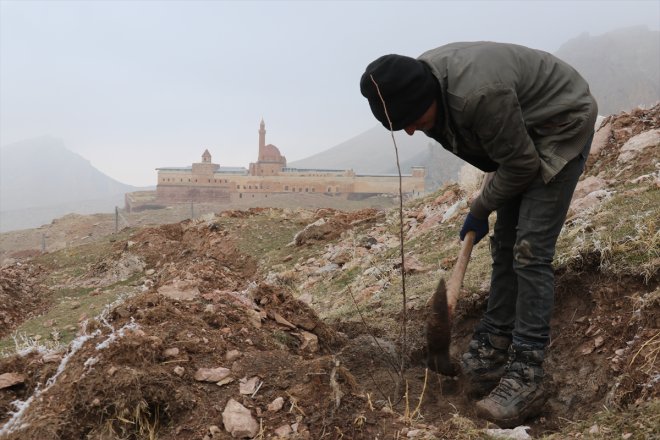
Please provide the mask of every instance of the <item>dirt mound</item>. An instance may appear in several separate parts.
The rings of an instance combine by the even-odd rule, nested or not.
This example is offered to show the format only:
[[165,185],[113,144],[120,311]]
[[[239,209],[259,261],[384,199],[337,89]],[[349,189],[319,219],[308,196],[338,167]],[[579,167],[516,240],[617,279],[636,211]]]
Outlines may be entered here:
[[343,212],[325,208],[319,210],[314,214],[315,221],[307,226],[294,236],[294,241],[297,246],[316,241],[328,241],[340,237],[342,233],[355,226],[375,221],[380,218],[383,218],[384,214],[375,209],[365,209],[353,212]]
[[40,285],[39,280],[43,268],[38,265],[17,263],[12,265],[0,268],[0,337],[5,335],[22,322],[37,313],[44,305],[44,294],[47,289]]
[[[320,438],[323,432],[342,433],[349,438],[372,438],[381,434],[385,424],[394,422],[389,414],[381,413],[382,423],[366,426],[356,421],[359,416],[373,413],[354,378],[325,347],[335,346],[340,338],[335,332],[320,322],[310,309],[284,292],[261,286],[241,301],[230,295],[217,295],[209,301],[201,299],[185,303],[178,303],[155,293],[146,293],[128,301],[122,307],[130,312],[130,318],[122,318],[120,313],[111,313],[107,320],[93,323],[79,350],[70,352],[64,374],[50,376],[54,383],[45,387],[20,417],[8,422],[3,433],[7,439],[31,438],[48,439],[71,438],[144,438],[157,431],[160,439],[200,439],[214,426],[221,426],[225,403],[231,398],[245,406],[264,434],[272,435],[275,429],[297,433],[300,438]],[[28,368],[31,363],[19,357],[0,361],[2,368],[21,372],[29,377],[30,383],[44,383],[43,371]],[[204,379],[201,370],[227,368],[226,380]],[[28,386],[23,393],[14,393],[12,397],[20,398],[35,388]],[[2,421],[7,423],[7,413],[4,407]],[[284,408],[276,409],[278,400],[284,403]],[[225,433],[216,438],[230,438]]]

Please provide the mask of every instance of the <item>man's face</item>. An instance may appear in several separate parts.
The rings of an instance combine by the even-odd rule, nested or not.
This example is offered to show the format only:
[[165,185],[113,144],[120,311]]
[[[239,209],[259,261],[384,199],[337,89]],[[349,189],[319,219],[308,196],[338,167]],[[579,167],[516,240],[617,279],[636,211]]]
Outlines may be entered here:
[[415,121],[404,128],[405,132],[412,137],[415,131],[427,131],[431,129],[434,125],[436,120],[437,106],[437,102],[435,99],[433,102],[423,115]]

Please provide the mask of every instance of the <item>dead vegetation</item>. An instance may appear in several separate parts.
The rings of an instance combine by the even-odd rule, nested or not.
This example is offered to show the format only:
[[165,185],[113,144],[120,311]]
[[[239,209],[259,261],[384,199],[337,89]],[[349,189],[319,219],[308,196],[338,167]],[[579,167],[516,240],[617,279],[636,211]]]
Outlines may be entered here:
[[[115,237],[26,259],[0,269],[1,294],[10,300],[0,302],[0,311],[11,318],[3,333],[0,372],[15,374],[0,391],[0,438],[154,439],[282,438],[333,439],[472,439],[487,438],[487,425],[474,416],[473,405],[463,394],[461,381],[437,376],[424,369],[424,324],[428,299],[439,277],[446,277],[458,249],[457,233],[470,190],[451,183],[434,194],[406,204],[403,212],[407,279],[408,349],[400,353],[400,266],[397,212],[369,210],[354,212],[268,208],[226,212],[201,219],[124,231]],[[658,107],[608,119],[612,129],[591,159],[558,246],[556,306],[547,361],[549,401],[541,418],[530,422],[532,436],[554,438],[651,438],[659,436],[658,403],[660,396],[660,307],[658,225],[660,184],[658,143],[641,147],[625,161],[618,161],[622,148],[630,139],[660,127]],[[455,318],[452,346],[460,355],[483,308],[488,291],[489,253],[486,245],[475,248]],[[408,365],[400,388],[396,385],[401,354]]]

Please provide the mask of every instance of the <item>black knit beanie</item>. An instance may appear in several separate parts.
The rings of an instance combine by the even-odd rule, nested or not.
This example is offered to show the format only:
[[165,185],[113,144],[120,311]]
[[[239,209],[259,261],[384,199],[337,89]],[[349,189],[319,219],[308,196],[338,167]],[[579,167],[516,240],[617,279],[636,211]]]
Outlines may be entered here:
[[360,80],[360,88],[362,95],[368,99],[371,110],[375,117],[389,130],[390,128],[380,97],[371,77],[376,81],[387,107],[387,111],[392,123],[393,130],[400,130],[419,119],[431,105],[436,96],[438,84],[429,67],[423,62],[410,57],[392,54],[382,56],[369,64]]

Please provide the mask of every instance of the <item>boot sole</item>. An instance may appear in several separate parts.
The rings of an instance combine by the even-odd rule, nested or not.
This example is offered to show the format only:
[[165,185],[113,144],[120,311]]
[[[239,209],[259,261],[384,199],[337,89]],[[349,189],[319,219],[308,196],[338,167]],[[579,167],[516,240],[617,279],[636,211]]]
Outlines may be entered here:
[[515,417],[505,418],[498,418],[494,415],[490,413],[487,409],[483,408],[477,404],[476,407],[476,415],[481,418],[497,424],[501,428],[514,428],[520,425],[525,421],[530,418],[536,417],[540,414],[547,399],[545,396],[541,395],[534,400]]

